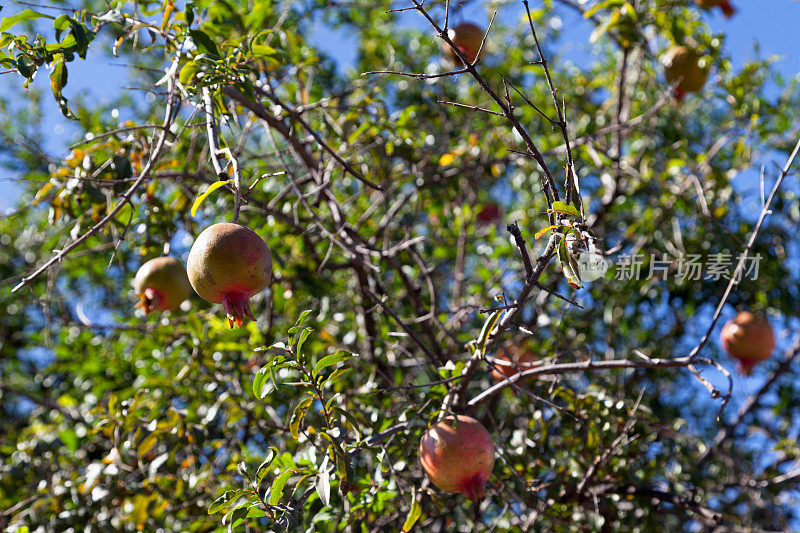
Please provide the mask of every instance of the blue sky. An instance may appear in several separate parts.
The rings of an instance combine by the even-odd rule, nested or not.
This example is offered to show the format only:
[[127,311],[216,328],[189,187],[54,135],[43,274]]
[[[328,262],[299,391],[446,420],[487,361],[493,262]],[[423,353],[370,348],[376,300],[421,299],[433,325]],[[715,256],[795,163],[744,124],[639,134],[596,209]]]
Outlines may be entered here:
[[[728,34],[727,47],[736,64],[741,64],[755,56],[754,50],[757,42],[762,56],[777,55],[782,56],[776,67],[788,77],[797,75],[800,70],[800,31],[796,28],[800,17],[800,0],[732,0],[739,11],[733,19],[726,20],[716,11],[706,17],[713,30]],[[115,65],[122,62],[106,56],[95,46],[85,61],[79,61],[70,66],[70,81],[64,93],[70,98],[79,93],[87,94],[101,102],[122,89],[125,84],[125,69]],[[314,32],[316,43],[330,54],[339,64],[343,72],[352,67],[356,43],[353,37],[342,31],[334,31],[319,24]],[[45,113],[46,121],[45,132],[49,134],[44,146],[55,156],[64,155],[66,147],[75,140],[69,133],[74,130],[71,123],[60,115],[52,99],[47,99]],[[573,59],[579,62],[585,57],[589,27],[576,12],[563,10],[564,26],[571,29],[565,38],[574,40],[574,44],[568,44],[567,57],[574,51]],[[0,212],[13,207],[18,198],[18,190],[13,183],[14,176],[0,170]],[[472,19],[479,23],[488,21],[486,8],[478,3],[469,5],[457,18]],[[0,94],[9,94],[12,84],[21,84],[20,78],[12,74],[0,75]],[[404,24],[423,27],[424,22],[418,14],[412,11],[397,15]],[[10,16],[29,6],[12,3],[3,7],[2,16]],[[48,86],[47,76],[40,76],[35,83],[45,91]],[[535,0],[530,3],[534,7],[539,3]]]

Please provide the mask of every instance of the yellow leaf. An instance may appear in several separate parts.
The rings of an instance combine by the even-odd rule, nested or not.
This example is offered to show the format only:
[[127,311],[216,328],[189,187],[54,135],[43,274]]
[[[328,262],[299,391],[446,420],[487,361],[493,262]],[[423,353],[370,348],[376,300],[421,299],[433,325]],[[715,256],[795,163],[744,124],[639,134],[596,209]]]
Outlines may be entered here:
[[446,166],[452,164],[455,159],[455,156],[451,153],[447,153],[443,155],[442,155],[439,161],[439,165],[442,166]]
[[172,1],[166,0],[162,6],[163,10],[163,14],[161,28],[162,29],[166,28],[174,12],[174,5]]
[[115,446],[108,455],[101,460],[105,464],[109,464],[113,463],[119,459],[119,454],[118,450]]
[[138,455],[141,460],[158,442],[158,436],[156,433],[152,433],[144,438],[140,444],[137,450]]
[[556,225],[552,225],[544,228],[536,233],[534,237],[537,239],[539,238],[548,231],[549,231],[556,228],[562,227],[566,227],[566,226],[562,224],[558,224]]
[[411,508],[407,517],[402,527],[402,532],[405,533],[409,532],[420,517],[422,513],[421,507],[417,499],[417,495],[415,491],[412,497],[412,503]]
[[224,186],[232,180],[222,180],[214,183],[203,193],[199,195],[193,204],[191,210],[191,216],[195,217],[197,210],[202,202],[213,192],[219,188]]
[[182,381],[188,373],[190,369],[190,364],[189,366],[188,364],[183,367],[175,377],[175,381],[178,382]]
[[133,511],[131,514],[132,521],[138,531],[143,531],[148,515],[148,509],[152,496],[140,494],[134,497],[134,506]]
[[323,330],[319,332],[319,336],[326,342],[331,345],[336,344],[336,341],[334,337],[329,333]]
[[34,206],[38,204],[47,194],[53,187],[53,182],[49,182],[43,186],[36,194],[33,201]]

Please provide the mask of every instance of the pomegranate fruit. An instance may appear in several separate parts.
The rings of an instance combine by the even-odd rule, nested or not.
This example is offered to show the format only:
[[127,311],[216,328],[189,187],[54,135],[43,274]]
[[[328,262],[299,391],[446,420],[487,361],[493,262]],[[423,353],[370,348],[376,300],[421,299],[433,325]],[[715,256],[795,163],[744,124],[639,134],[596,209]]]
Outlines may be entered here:
[[748,376],[756,363],[768,359],[775,347],[775,341],[772,328],[768,321],[761,315],[757,315],[746,311],[740,313],[724,325],[721,334],[721,340],[724,348],[729,355],[738,360],[740,373]]
[[662,58],[662,62],[665,68],[665,76],[668,84],[678,83],[674,90],[674,95],[677,100],[681,101],[687,93],[696,92],[700,91],[706,82],[708,75],[708,70],[704,68],[700,65],[700,57],[698,53],[691,49],[685,46],[674,46],[667,51]]
[[[479,58],[478,54],[484,35],[484,31],[474,24],[469,22],[463,22],[448,30],[448,36],[450,39],[470,63],[474,63]],[[445,42],[443,45],[443,50],[446,56],[455,64],[461,64],[461,60],[450,45]]]
[[476,217],[479,223],[484,224],[491,224],[497,221],[500,217],[500,207],[495,203],[491,202],[484,205],[478,212]]
[[494,449],[490,434],[482,424],[473,418],[463,415],[458,415],[457,420],[451,416],[444,419],[431,426],[422,437],[420,444],[420,461],[425,471],[435,486],[446,492],[463,494],[475,502],[485,495],[484,487],[492,472],[495,460]]
[[508,348],[502,348],[497,351],[493,364],[492,375],[496,381],[501,381],[514,375],[530,368],[532,364],[536,362],[537,358],[534,353],[522,346],[517,345],[513,345]]
[[145,262],[136,273],[133,284],[135,293],[139,300],[135,307],[143,310],[145,316],[154,311],[170,311],[179,307],[181,303],[191,295],[191,287],[183,264],[178,260],[172,257],[158,257]]
[[695,0],[695,4],[701,8],[706,10],[710,10],[715,7],[719,7],[723,13],[726,18],[731,18],[735,14],[736,10],[732,5],[729,0]]
[[231,329],[235,325],[240,328],[245,317],[255,320],[249,305],[249,298],[266,288],[271,278],[272,268],[270,251],[266,243],[254,232],[248,228],[234,223],[219,223],[206,228],[197,238],[191,248],[187,265],[188,276],[192,286],[203,299],[213,303],[221,303],[225,310]]

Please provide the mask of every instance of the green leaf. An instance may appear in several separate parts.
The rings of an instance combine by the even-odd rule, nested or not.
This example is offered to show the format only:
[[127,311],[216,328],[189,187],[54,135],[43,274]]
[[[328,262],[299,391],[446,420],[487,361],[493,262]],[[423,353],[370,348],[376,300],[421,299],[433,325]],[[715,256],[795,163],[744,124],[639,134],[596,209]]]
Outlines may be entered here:
[[158,440],[158,434],[154,432],[149,435],[144,439],[142,440],[137,449],[137,453],[140,460],[157,444]]
[[308,309],[310,310],[304,310],[299,316],[295,324],[295,327],[299,326],[304,322],[306,318],[312,311],[312,310]]
[[20,22],[28,20],[34,20],[40,18],[48,18],[52,19],[53,17],[36,12],[30,9],[25,9],[16,15],[3,18],[0,22],[0,32],[5,31]]
[[256,473],[256,480],[259,485],[264,477],[269,473],[269,469],[272,463],[278,455],[278,450],[274,447],[270,447],[268,451],[268,455],[260,465]]
[[216,190],[226,185],[232,181],[230,180],[221,180],[213,183],[209,187],[205,192],[199,195],[193,204],[191,210],[191,216],[195,217],[197,210],[202,202],[212,193]]
[[313,332],[313,328],[304,328],[300,333],[295,343],[294,348],[294,353],[299,357],[302,347],[305,342],[309,336]]
[[334,454],[337,473],[339,477],[339,491],[344,496],[352,490],[353,467],[349,456],[334,437],[325,432],[321,432],[320,436],[324,437],[330,444]]
[[37,66],[32,59],[23,55],[16,58],[16,67],[20,74],[30,80],[33,76],[37,70]]
[[313,377],[317,377],[323,369],[337,364],[343,361],[348,360],[354,356],[354,354],[343,350],[340,350],[335,353],[324,357],[317,362],[312,372]]
[[324,506],[330,505],[330,473],[326,471],[327,472],[320,472],[317,477],[315,484],[315,488],[318,495]]
[[552,207],[550,211],[560,213],[562,213],[577,217],[581,217],[579,211],[573,206],[561,201],[554,201]]
[[213,502],[208,509],[208,514],[213,514],[224,511],[234,503],[243,494],[242,490],[238,489],[236,490],[231,490],[227,491]]
[[197,61],[190,61],[185,64],[181,69],[179,76],[179,80],[181,84],[185,85],[189,85],[195,77],[201,70],[201,64]]
[[220,57],[217,47],[213,40],[204,32],[200,30],[190,30],[189,33],[198,50],[202,53],[212,55],[216,57]]
[[292,436],[295,440],[299,440],[299,427],[303,418],[307,412],[314,400],[314,397],[307,397],[300,402],[294,409],[289,425],[290,431]]
[[271,505],[277,505],[283,496],[285,486],[289,478],[294,474],[294,470],[287,470],[280,474],[273,482],[268,503]]
[[80,440],[76,432],[69,429],[62,431],[58,434],[59,438],[70,451],[74,452],[78,449]]
[[66,86],[68,77],[68,72],[64,62],[60,60],[53,63],[53,70],[50,75],[51,86],[54,96],[60,97],[62,88]]
[[411,508],[407,517],[402,527],[402,532],[406,533],[410,531],[420,517],[422,513],[421,505],[419,504],[416,491],[412,494],[412,503]]
[[338,368],[325,380],[331,382],[335,382],[339,379],[345,374],[354,369],[348,365],[344,367]]
[[251,505],[249,509],[247,514],[247,518],[262,518],[268,516],[266,512],[258,506],[262,505],[258,502],[252,505]]
[[225,515],[221,521],[223,525],[227,524],[230,525],[229,532],[234,527],[243,521],[247,516],[249,512],[249,507],[246,502],[231,510]]
[[251,50],[253,57],[260,59],[266,58],[270,58],[278,56],[278,52],[273,48],[266,45],[254,44],[251,46]]
[[71,24],[71,20],[69,16],[65,14],[62,14],[54,19],[53,26],[55,30],[56,40],[60,41],[62,32],[70,28]]
[[558,257],[564,275],[571,287],[575,289],[579,289],[583,287],[578,271],[577,261],[569,254],[565,239],[562,239],[558,247]]
[[253,392],[254,396],[258,399],[263,399],[264,395],[264,388],[267,383],[269,368],[267,367],[263,367],[257,372],[253,382]]
[[361,438],[363,436],[360,427],[359,421],[355,417],[353,413],[347,410],[337,406],[332,407],[332,411],[337,412],[343,416],[351,425],[357,436],[357,438]]

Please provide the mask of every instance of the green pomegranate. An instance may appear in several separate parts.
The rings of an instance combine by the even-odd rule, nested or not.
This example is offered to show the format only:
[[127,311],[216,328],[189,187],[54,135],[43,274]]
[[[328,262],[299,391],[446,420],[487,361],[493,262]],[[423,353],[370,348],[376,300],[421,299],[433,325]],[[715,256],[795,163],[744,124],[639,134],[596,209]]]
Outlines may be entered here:
[[136,308],[142,308],[145,316],[154,311],[170,311],[179,307],[181,303],[191,295],[191,288],[183,264],[178,260],[172,257],[159,257],[150,260],[143,264],[136,273],[134,280],[134,291],[139,300]]
[[192,286],[201,297],[210,302],[223,304],[231,328],[235,325],[240,328],[245,317],[255,320],[249,305],[249,299],[266,288],[270,281],[272,273],[271,255],[267,244],[254,232],[248,228],[234,223],[219,223],[206,228],[196,239],[190,251],[187,267],[188,276]]
[[700,54],[685,46],[674,46],[663,55],[662,60],[665,70],[666,81],[670,84],[678,83],[673,92],[679,102],[689,93],[700,91],[707,81],[709,71],[700,64]]

